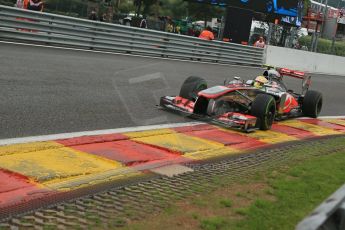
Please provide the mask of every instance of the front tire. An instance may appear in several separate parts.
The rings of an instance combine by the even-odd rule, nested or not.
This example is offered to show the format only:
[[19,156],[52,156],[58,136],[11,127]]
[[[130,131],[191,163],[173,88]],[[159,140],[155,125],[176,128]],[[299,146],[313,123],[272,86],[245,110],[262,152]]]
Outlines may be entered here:
[[302,111],[304,116],[312,117],[313,118],[317,118],[321,111],[323,102],[322,94],[321,93],[317,91],[316,91],[311,90],[307,91],[304,97],[302,107]]
[[182,85],[181,88],[179,96],[189,100],[196,101],[199,92],[207,88],[207,82],[202,78],[194,76],[191,76],[187,78]]
[[275,100],[272,96],[265,94],[258,94],[252,103],[251,108],[251,114],[257,118],[256,127],[260,129],[261,130],[269,130],[271,127],[273,123],[275,117],[276,111],[276,105]]

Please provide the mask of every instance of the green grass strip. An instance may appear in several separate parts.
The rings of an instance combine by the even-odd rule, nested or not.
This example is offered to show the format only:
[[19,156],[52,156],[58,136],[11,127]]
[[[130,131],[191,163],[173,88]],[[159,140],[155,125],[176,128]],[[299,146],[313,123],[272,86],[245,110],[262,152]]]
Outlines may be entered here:
[[202,229],[207,230],[230,229],[252,230],[283,229],[294,229],[296,225],[322,202],[345,183],[345,151],[323,155],[323,151],[329,147],[343,146],[345,143],[344,138],[337,138],[323,143],[316,143],[312,145],[291,149],[292,156],[286,164],[271,168],[262,168],[261,172],[249,178],[240,178],[234,182],[220,179],[223,183],[217,183],[218,188],[208,193],[196,194],[188,199],[183,200],[171,205],[168,212],[162,212],[161,214],[149,217],[145,220],[129,224],[125,229],[177,229]]
[[236,229],[290,229],[294,229],[297,223],[302,219],[343,184],[345,183],[345,152],[338,153],[307,160],[289,168],[286,172],[278,171],[270,172],[265,180],[273,189],[272,195],[278,199],[274,202],[258,199],[249,207],[245,210],[246,218],[236,223]]

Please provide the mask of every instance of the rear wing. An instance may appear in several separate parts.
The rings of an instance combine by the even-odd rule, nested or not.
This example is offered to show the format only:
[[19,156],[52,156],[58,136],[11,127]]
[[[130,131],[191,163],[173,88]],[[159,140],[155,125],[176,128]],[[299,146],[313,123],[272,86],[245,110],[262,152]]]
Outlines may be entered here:
[[306,73],[301,71],[293,70],[286,68],[276,68],[279,73],[283,76],[288,76],[300,79],[303,79],[304,80],[306,76]]
[[287,76],[303,80],[302,85],[302,94],[304,94],[309,88],[311,84],[311,76],[302,71],[293,70],[286,68],[282,68],[276,67],[269,65],[266,64],[262,66],[267,70],[274,69],[279,72],[279,73],[283,78],[283,76]]

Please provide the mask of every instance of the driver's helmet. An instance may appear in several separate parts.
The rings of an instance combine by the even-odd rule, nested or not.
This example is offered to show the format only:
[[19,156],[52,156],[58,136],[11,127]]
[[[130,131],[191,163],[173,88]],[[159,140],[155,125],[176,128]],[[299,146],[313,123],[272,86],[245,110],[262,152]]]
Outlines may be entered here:
[[264,76],[259,76],[255,78],[254,87],[258,88],[262,88],[268,81]]

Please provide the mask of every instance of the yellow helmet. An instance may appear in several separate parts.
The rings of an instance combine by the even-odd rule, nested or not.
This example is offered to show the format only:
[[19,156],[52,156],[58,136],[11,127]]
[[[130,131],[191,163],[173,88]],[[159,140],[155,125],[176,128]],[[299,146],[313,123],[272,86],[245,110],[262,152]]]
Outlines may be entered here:
[[255,80],[254,87],[261,88],[264,84],[268,82],[268,80],[263,76],[259,76],[255,78]]

